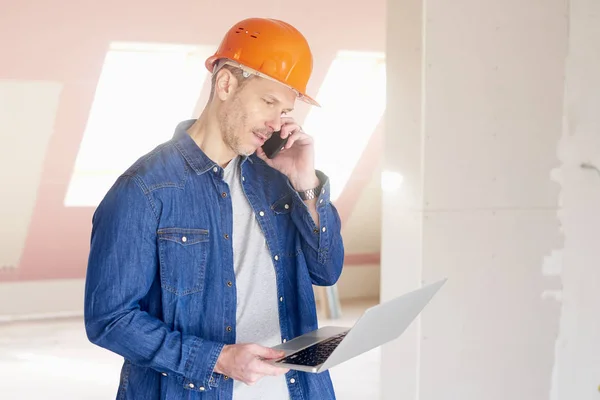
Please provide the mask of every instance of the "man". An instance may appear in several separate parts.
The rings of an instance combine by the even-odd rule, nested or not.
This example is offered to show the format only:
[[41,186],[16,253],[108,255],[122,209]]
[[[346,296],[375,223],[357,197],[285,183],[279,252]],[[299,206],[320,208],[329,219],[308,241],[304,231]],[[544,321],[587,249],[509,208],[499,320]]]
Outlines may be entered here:
[[[312,56],[305,38],[292,26],[281,21],[255,18],[242,21],[229,30],[217,51],[205,64],[213,74],[210,100],[198,119],[178,124],[174,137],[144,156],[119,177],[94,213],[91,245],[85,293],[85,327],[90,341],[125,357],[118,392],[118,399],[312,399],[335,399],[329,373],[309,374],[273,366],[265,361],[283,356],[270,348],[318,327],[312,285],[334,285],[341,273],[344,253],[338,213],[330,202],[328,177],[315,169],[313,141],[287,113],[292,111],[296,98],[317,105],[304,91],[312,70]],[[277,131],[289,140],[284,148],[273,160],[266,157],[260,146]]]

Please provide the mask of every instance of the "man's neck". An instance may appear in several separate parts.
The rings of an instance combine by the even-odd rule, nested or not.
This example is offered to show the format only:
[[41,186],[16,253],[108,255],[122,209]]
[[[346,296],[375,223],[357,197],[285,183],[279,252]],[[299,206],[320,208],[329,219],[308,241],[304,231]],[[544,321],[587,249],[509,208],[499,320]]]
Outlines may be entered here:
[[224,142],[221,130],[216,115],[216,111],[207,106],[194,124],[187,131],[190,136],[206,155],[209,158],[224,168],[236,155],[234,151]]

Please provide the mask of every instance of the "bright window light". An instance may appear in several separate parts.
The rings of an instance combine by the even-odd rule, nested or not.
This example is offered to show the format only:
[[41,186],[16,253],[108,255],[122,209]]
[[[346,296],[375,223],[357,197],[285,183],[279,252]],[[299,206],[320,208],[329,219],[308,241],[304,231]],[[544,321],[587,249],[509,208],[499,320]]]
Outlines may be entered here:
[[113,43],[107,53],[96,91],[91,110],[65,200],[65,206],[96,207],[118,176],[142,155],[173,136],[176,123],[192,117],[197,102],[208,72],[204,66],[204,60],[213,53],[217,46],[194,46],[141,43]]
[[333,62],[316,97],[322,108],[313,107],[308,115],[303,128],[315,138],[316,146],[315,162],[317,168],[322,170],[330,177],[332,185],[331,200],[336,201],[349,179],[354,168],[385,111],[386,103],[386,74],[384,53],[340,51]]
[[381,175],[381,187],[384,192],[390,193],[397,192],[400,188],[403,181],[403,177],[400,173],[392,171],[384,170]]

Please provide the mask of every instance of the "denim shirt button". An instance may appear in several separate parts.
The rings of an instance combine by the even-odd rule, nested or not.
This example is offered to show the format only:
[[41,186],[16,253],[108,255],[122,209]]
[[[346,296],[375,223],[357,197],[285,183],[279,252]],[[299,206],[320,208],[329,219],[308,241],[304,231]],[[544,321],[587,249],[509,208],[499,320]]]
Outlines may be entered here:
[[259,214],[261,217],[265,215],[264,211],[260,211]]
[[218,168],[215,166],[213,169],[213,170],[216,174],[218,172]]
[[189,383],[188,387],[189,385],[189,388],[193,389],[195,386],[193,383]]
[[294,378],[291,378],[290,381],[290,383],[294,384],[296,382]]
[[204,391],[206,389],[204,387],[200,387],[199,389],[200,391]]
[[168,377],[168,374],[164,372],[161,374],[166,377],[167,375]]
[[185,242],[183,243],[187,242],[187,238],[188,237],[184,236],[181,238],[182,242]]
[[276,261],[280,259],[279,258],[278,255],[275,255],[274,258]]

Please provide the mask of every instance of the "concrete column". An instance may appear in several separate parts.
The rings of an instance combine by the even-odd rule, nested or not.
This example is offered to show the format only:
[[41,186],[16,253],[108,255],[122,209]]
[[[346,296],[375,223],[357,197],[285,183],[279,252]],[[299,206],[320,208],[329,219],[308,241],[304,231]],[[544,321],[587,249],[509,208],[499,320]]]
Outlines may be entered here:
[[[389,0],[388,4],[386,65],[387,71],[387,103],[382,180],[388,176],[392,179],[401,179],[399,190],[389,189],[383,185],[382,204],[381,300],[384,301],[420,286],[422,270],[423,187],[423,112],[422,108],[423,92],[422,84],[423,80],[423,28],[422,17],[424,4],[422,0]],[[408,328],[402,338],[382,347],[382,358],[381,371],[382,375],[381,398],[386,400],[417,399],[418,393],[420,338],[420,326],[418,322]]]

